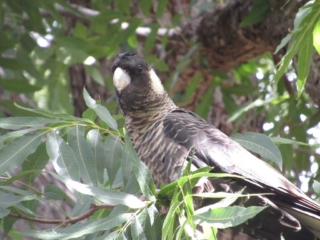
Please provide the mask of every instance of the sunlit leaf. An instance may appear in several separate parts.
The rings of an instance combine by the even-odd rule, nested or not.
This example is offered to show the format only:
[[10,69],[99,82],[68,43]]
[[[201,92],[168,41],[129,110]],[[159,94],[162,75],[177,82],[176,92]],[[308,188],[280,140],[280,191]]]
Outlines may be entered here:
[[319,55],[320,53],[320,19],[319,19],[315,26],[313,30],[313,45],[316,49]]
[[279,150],[273,143],[270,138],[263,134],[257,133],[248,132],[242,135],[238,134],[236,134],[233,138],[233,139],[249,150],[253,152],[257,153],[264,158],[268,159],[275,163],[280,168],[278,169],[282,169],[282,159],[281,154]]
[[131,160],[132,166],[133,171],[139,183],[140,188],[143,194],[146,198],[150,200],[154,199],[154,196],[151,194],[155,194],[155,185],[148,169],[144,163],[140,160],[135,150],[132,145],[131,141],[127,133],[125,133],[125,147],[128,151],[130,154],[129,156]]
[[300,47],[298,61],[298,82],[297,82],[299,94],[301,94],[301,93],[303,89],[307,78],[309,73],[310,67],[310,60],[312,56],[313,52],[313,39],[310,33],[305,37],[304,42],[304,44]]
[[75,155],[71,149],[63,140],[63,139],[54,132],[50,132],[47,136],[46,146],[47,152],[53,162],[53,164],[55,169],[58,174],[69,179],[75,180],[79,180],[80,178],[80,171],[77,159],[76,159]]
[[92,196],[106,204],[110,205],[111,206],[123,205],[135,209],[144,207],[145,205],[141,200],[133,195],[114,190],[100,188],[86,185],[76,181],[71,180],[67,178],[51,173],[55,177],[69,186],[69,188],[76,190],[76,191],[85,195]]
[[[45,167],[49,160],[49,157],[46,150],[46,146],[45,142],[44,142],[40,144],[35,152],[28,156],[22,165],[22,170],[24,171],[35,170],[41,170]],[[35,173],[25,176],[25,178],[28,183],[32,183],[34,180],[38,175],[39,174],[35,172]]]
[[50,119],[37,117],[9,117],[7,118],[0,118],[0,128],[8,129],[12,129],[14,130],[27,127],[40,127],[48,123],[53,123],[58,122],[58,121],[54,119]]
[[67,239],[72,239],[79,238],[85,235],[99,231],[106,230],[110,229],[119,225],[125,222],[131,217],[131,213],[123,213],[118,216],[114,217],[110,217],[104,218],[97,220],[90,221],[86,223],[79,223],[63,229],[48,230],[36,231],[28,231],[18,232],[23,235],[33,237],[39,239],[60,239],[58,240]]
[[87,137],[88,142],[92,150],[93,154],[93,161],[96,168],[97,173],[97,177],[100,184],[103,184],[103,177],[105,165],[105,157],[103,145],[102,138],[99,132],[99,130],[95,129],[93,129],[88,132]]
[[29,155],[35,151],[40,143],[41,138],[42,134],[35,134],[33,135],[26,135],[11,141],[1,149],[0,150],[0,175],[20,165],[21,165],[25,158],[27,158]]
[[272,137],[269,139],[271,139],[273,143],[278,144],[288,144],[292,145],[293,144],[300,145],[309,146],[309,144],[293,140],[285,138],[277,137]]
[[91,98],[85,88],[84,87],[83,94],[84,98],[87,106],[95,111],[97,114],[101,119],[103,121],[108,124],[108,126],[116,130],[118,129],[117,124],[117,123],[113,117],[111,115],[107,109],[99,104],[97,104],[95,100]]
[[259,207],[255,206],[246,208],[238,206],[231,206],[233,207],[220,208],[214,209],[198,215],[194,215],[193,219],[196,224],[199,224],[206,227],[208,226],[223,229],[230,227],[236,226],[240,224],[253,217],[266,208],[267,207]]
[[95,165],[95,161],[93,161],[93,154],[91,148],[82,134],[79,126],[75,126],[69,131],[68,136],[68,144],[74,153],[77,161],[80,168],[80,176],[84,183],[91,185],[97,186],[98,184],[98,179],[97,166]]
[[119,137],[112,135],[105,141],[104,148],[106,159],[106,167],[111,187],[115,179],[121,164],[122,152],[122,145]]

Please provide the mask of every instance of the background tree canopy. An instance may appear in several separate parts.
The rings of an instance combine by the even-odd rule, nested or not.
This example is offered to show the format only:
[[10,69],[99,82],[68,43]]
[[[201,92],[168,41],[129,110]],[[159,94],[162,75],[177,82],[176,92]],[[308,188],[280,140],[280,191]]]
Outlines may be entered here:
[[[288,178],[314,199],[320,191],[319,176],[320,102],[320,1],[231,0],[227,1],[135,0],[79,0],[57,0],[45,1],[5,0],[0,2],[0,141],[0,228],[7,239],[23,239],[27,236],[44,239],[138,239],[181,239],[196,234],[197,217],[203,213],[193,209],[191,188],[196,180],[203,176],[211,176],[210,169],[202,169],[195,173],[186,170],[182,179],[157,191],[145,166],[139,160],[123,128],[124,121],[115,101],[112,82],[111,65],[117,53],[134,50],[155,68],[169,94],[178,105],[194,111],[251,151],[256,153],[280,170]],[[230,202],[217,208],[235,212],[218,212],[227,215],[237,224],[246,219],[234,219],[247,211],[254,216],[260,209],[240,209],[222,208]],[[211,225],[204,232],[206,238],[215,239],[215,227],[223,228],[230,227],[227,222],[217,224],[213,215]],[[161,213],[161,206],[169,207],[167,212]],[[38,229],[53,229],[45,232]]]

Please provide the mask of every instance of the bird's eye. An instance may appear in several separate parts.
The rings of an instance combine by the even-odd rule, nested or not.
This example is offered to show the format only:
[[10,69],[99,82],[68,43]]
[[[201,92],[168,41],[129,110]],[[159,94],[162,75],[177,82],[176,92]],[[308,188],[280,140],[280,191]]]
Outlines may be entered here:
[[140,74],[143,70],[142,66],[140,65],[138,65],[138,71]]

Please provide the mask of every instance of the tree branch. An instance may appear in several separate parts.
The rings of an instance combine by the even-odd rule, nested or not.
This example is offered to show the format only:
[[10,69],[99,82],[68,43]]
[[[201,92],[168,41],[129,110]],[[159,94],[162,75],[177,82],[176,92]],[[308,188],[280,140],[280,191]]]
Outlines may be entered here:
[[77,222],[81,221],[89,217],[95,213],[97,211],[101,209],[111,209],[115,207],[115,206],[103,204],[104,203],[94,203],[90,206],[92,207],[85,213],[81,215],[71,218],[65,220],[59,219],[44,219],[29,217],[24,215],[11,213],[10,212],[9,216],[15,218],[28,220],[28,221],[41,223],[46,224],[63,224],[61,225],[73,224]]

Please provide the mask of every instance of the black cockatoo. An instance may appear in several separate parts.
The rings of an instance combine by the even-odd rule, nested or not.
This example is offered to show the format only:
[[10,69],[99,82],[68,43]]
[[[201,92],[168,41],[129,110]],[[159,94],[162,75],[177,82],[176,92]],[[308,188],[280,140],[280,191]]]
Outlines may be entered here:
[[[259,205],[268,207],[246,223],[232,229],[234,238],[226,235],[227,231],[220,231],[218,239],[249,239],[241,236],[246,236],[252,239],[280,240],[282,235],[286,240],[303,240],[320,239],[320,205],[308,198],[304,193],[285,178],[282,174],[266,163],[253,155],[237,143],[194,113],[190,111],[177,107],[168,95],[156,73],[148,63],[133,53],[121,53],[117,58],[112,66],[113,80],[116,90],[117,101],[124,114],[125,123],[133,145],[142,161],[147,165],[157,186],[163,183],[167,184],[178,179],[183,169],[186,165],[186,160],[191,149],[195,151],[192,161],[193,168],[199,168],[207,166],[213,167],[213,171],[240,175],[245,178],[232,178],[206,179],[197,185],[197,191],[204,192],[222,191],[231,192],[236,192],[244,188],[247,193],[261,193],[261,196],[251,197],[242,205],[246,206]],[[262,193],[272,193],[267,195]]]

